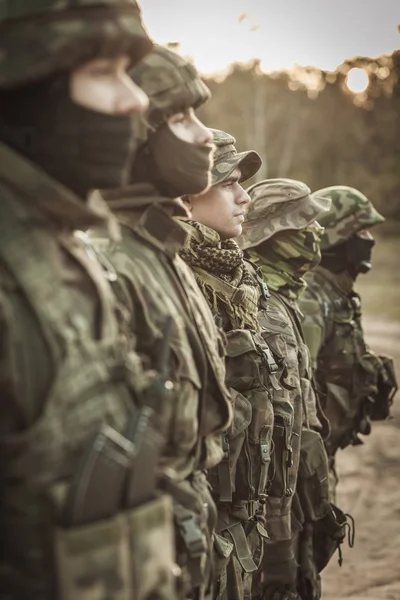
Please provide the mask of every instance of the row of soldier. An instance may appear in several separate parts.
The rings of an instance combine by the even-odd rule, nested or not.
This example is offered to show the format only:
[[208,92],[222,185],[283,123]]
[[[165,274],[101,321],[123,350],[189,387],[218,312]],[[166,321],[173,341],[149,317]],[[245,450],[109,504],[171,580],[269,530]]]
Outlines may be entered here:
[[305,183],[288,179],[264,180],[245,190],[243,184],[260,170],[261,158],[255,151],[236,152],[234,136],[202,124],[193,112],[211,96],[194,67],[171,50],[151,44],[135,0],[8,0],[0,4],[0,253],[1,403],[0,407],[1,523],[0,597],[9,600],[138,600],[212,599],[317,600],[321,597],[320,574],[351,528],[351,519],[335,505],[335,453],[369,432],[370,420],[387,418],[396,384],[392,360],[375,355],[364,342],[359,297],[353,290],[357,275],[369,269],[373,240],[368,228],[385,220],[360,191],[340,185],[312,193]]

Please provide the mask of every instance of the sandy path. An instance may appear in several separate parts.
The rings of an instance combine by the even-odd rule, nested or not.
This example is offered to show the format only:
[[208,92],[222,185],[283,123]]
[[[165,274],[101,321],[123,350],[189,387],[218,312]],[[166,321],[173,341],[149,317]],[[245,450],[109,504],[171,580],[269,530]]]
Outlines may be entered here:
[[[349,448],[339,454],[338,467],[340,478],[338,494],[338,504],[346,511],[350,512],[356,520],[356,544],[352,550],[344,546],[344,565],[340,568],[334,558],[324,573],[323,600],[341,600],[348,597],[354,600],[400,600],[400,393],[398,393],[394,409],[394,419],[384,423],[376,423],[364,446]],[[364,325],[368,341],[375,351],[392,355],[396,358],[398,375],[400,371],[400,324],[384,321],[365,319]]]

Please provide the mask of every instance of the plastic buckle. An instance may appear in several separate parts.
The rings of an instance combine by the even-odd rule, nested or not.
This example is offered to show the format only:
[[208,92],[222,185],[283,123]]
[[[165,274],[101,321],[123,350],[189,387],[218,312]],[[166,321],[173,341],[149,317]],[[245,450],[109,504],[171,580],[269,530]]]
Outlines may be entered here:
[[179,522],[179,526],[182,537],[190,558],[198,558],[202,556],[206,549],[204,543],[202,534],[193,516],[191,516]]
[[272,353],[270,349],[268,348],[263,348],[262,351],[266,360],[268,367],[270,373],[276,373],[278,370],[278,365],[274,358]]

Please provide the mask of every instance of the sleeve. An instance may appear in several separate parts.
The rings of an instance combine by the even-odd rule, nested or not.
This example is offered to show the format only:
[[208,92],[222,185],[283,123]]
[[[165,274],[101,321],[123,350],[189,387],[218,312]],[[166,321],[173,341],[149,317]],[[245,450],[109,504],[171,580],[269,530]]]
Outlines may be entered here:
[[19,430],[33,423],[39,416],[43,406],[43,402],[51,382],[52,367],[46,344],[34,316],[30,311],[23,296],[16,290],[10,291],[0,287],[0,394],[1,398],[0,409],[0,433],[6,435]]
[[316,298],[312,296],[310,292],[306,290],[299,300],[300,308],[304,315],[304,319],[302,325],[303,335],[310,352],[311,364],[312,369],[315,370],[317,366],[318,355],[326,337],[326,325],[324,313],[324,305]]

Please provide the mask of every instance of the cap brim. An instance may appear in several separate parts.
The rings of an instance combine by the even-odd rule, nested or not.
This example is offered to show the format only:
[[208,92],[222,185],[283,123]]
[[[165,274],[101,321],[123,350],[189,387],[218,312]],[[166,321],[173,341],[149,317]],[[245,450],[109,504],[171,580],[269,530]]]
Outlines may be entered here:
[[238,168],[240,168],[241,174],[239,182],[241,183],[246,181],[252,177],[258,172],[262,165],[262,160],[259,154],[254,151],[246,151],[244,152],[237,153],[230,157],[220,161],[215,164],[212,170],[212,185],[218,185],[224,181]]
[[[242,233],[240,237],[237,241],[242,249],[246,249],[257,246],[279,232],[287,230],[302,230],[315,221],[322,215],[330,211],[331,203],[331,199],[328,198],[309,195],[299,200],[290,201],[286,203],[285,210],[279,209],[279,204],[276,204],[276,215],[271,211],[263,217],[262,212],[256,210],[252,211],[251,204],[248,213],[247,218],[243,224]],[[284,213],[288,216],[282,219]]]

